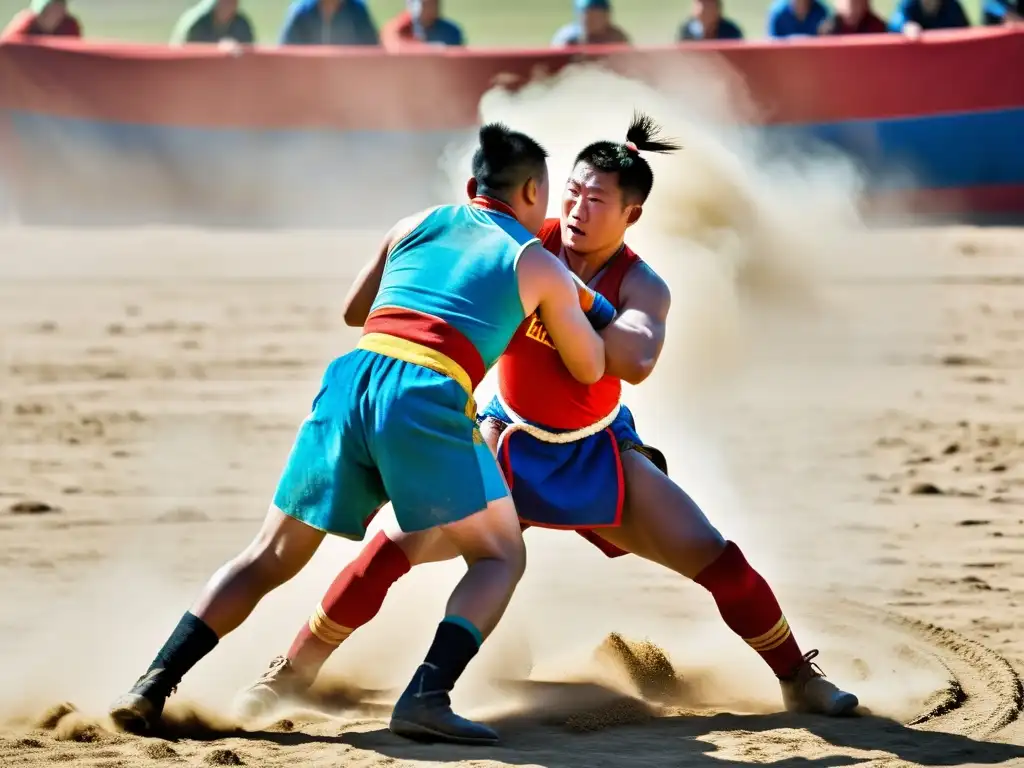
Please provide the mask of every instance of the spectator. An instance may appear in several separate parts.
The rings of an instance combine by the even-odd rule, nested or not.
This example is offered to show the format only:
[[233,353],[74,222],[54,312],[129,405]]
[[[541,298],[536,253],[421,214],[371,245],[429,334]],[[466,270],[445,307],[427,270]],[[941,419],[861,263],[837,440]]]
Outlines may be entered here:
[[32,0],[29,7],[17,13],[0,36],[3,39],[22,36],[56,36],[80,38],[82,34],[81,25],[77,18],[70,13],[67,6],[67,0]]
[[822,34],[846,35],[851,34],[887,34],[889,30],[885,22],[871,10],[870,0],[840,0],[836,14],[833,18],[826,21],[821,31]]
[[684,22],[679,31],[678,36],[678,41],[719,40],[743,40],[742,30],[732,21],[721,16],[721,0],[694,0],[692,16]]
[[900,0],[896,10],[889,23],[889,30],[896,32],[901,32],[913,37],[925,30],[962,28],[971,26],[959,0]]
[[292,0],[280,39],[281,45],[332,45],[373,46],[379,44],[378,32],[368,10],[362,0]]
[[576,21],[565,26],[556,33],[552,42],[552,46],[563,47],[594,44],[629,44],[630,40],[623,30],[612,23],[612,12],[610,0],[575,0]]
[[783,38],[795,36],[814,36],[818,35],[830,16],[828,8],[819,0],[778,0],[770,9],[768,19],[768,36],[774,38]]
[[450,46],[464,46],[463,32],[454,22],[441,17],[440,0],[406,0],[407,9],[388,22],[381,30],[381,40],[387,48],[394,48],[410,44],[426,44]]
[[991,26],[1006,24],[1018,24],[1024,21],[1024,10],[1021,6],[1021,0],[983,0],[982,7],[984,24]]
[[179,20],[172,35],[171,44],[200,43],[220,43],[227,40],[242,44],[251,44],[255,42],[252,26],[248,17],[239,10],[239,0],[201,0],[185,12]]

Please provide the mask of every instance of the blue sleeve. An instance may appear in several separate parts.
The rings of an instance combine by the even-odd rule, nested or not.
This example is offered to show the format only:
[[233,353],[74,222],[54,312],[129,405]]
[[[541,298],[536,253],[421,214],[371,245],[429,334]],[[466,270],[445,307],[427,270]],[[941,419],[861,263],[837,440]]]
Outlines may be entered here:
[[828,8],[823,4],[819,6],[819,16],[814,35],[815,34],[820,34],[820,29],[822,25],[831,18],[831,14]]
[[244,44],[255,44],[255,34],[250,21],[246,16],[240,16],[241,23],[240,28],[240,33],[238,42]]
[[552,46],[566,46],[573,40],[576,31],[574,25],[570,24],[562,27],[555,34],[552,40]]
[[963,28],[971,26],[962,5],[958,0],[954,0],[954,5],[955,9],[953,15],[955,19],[955,27]]
[[908,21],[913,21],[912,14],[908,14],[909,3],[905,0],[898,5],[889,22],[889,29],[893,32],[902,32],[905,25]]
[[456,46],[465,46],[465,39],[461,28],[457,25],[453,23],[451,26],[452,27],[453,37],[454,42],[452,44]]
[[380,44],[378,31],[375,24],[372,19],[366,6],[357,4],[353,6],[356,15],[356,23],[357,37],[360,43],[366,45],[371,46]]
[[782,22],[784,15],[784,8],[775,5],[769,12],[767,23],[767,33],[769,37],[778,38],[785,37],[787,33]]
[[984,0],[982,7],[983,13],[995,18],[1004,19],[1009,8],[1009,4],[1004,0]]
[[291,4],[282,29],[279,44],[284,45],[298,45],[305,44],[306,41],[301,33],[301,15],[300,4],[298,2]]
[[728,35],[722,39],[744,40],[744,36],[742,30],[738,25],[730,21],[727,26]]

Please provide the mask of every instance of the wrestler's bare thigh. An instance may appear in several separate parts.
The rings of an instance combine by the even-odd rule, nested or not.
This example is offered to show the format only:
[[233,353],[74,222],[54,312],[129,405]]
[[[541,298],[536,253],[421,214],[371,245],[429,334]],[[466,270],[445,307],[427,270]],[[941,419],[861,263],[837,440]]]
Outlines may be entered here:
[[629,450],[622,454],[625,488],[625,499],[621,526],[614,528],[603,528],[593,531],[603,539],[623,550],[657,563],[692,579],[719,556],[725,545],[725,540],[699,507],[686,493],[639,451]]

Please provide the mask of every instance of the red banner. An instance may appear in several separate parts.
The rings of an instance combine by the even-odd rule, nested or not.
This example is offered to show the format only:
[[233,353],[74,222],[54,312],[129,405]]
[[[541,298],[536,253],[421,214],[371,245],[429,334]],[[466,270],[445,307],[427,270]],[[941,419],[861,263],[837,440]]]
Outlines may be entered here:
[[[975,136],[983,129],[978,166],[989,170],[972,177],[968,167],[974,159],[951,165],[941,140],[915,161],[924,189],[1011,187],[1024,183],[1024,165],[1008,167],[1005,159],[1018,153],[1015,110],[1024,110],[1024,82],[1013,75],[1024,70],[1024,33],[1002,28],[928,34],[916,41],[893,35],[756,43],[725,43],[638,50],[595,49],[590,52],[435,50],[390,53],[374,49],[254,48],[235,56],[211,46],[169,47],[95,44],[88,41],[8,42],[0,44],[0,137],[4,175],[23,213],[44,204],[68,212],[95,209],[98,189],[107,204],[123,196],[122,210],[146,209],[139,167],[148,169],[147,184],[161,187],[142,218],[173,220],[172,209],[191,222],[198,214],[218,220],[218,210],[251,211],[252,205],[239,203],[241,191],[274,187],[283,199],[315,192],[324,211],[348,210],[359,221],[396,214],[360,194],[353,179],[391,174],[395,206],[434,203],[433,193],[414,189],[396,168],[419,169],[433,165],[446,140],[476,124],[479,99],[495,82],[524,82],[539,73],[551,73],[576,60],[599,60],[603,66],[671,90],[672,77],[711,60],[723,61],[756,106],[751,122],[811,128],[852,120],[881,153],[873,160],[885,163],[889,144],[904,155],[920,144],[931,123],[907,127],[905,118],[952,119],[976,114],[985,123],[947,125],[948,137]],[[256,207],[263,221],[269,215],[264,204]]]
[[704,44],[698,47],[595,52],[586,56],[547,51],[430,50],[397,54],[365,49],[258,48],[235,57],[211,47],[98,46],[87,42],[61,41],[44,44],[12,42],[0,44],[0,108],[73,118],[174,126],[289,129],[320,128],[347,131],[415,131],[460,129],[474,124],[479,97],[499,78],[525,80],[538,71],[551,72],[580,57],[598,59],[613,70],[664,83],[691,61],[719,57],[736,72],[758,104],[763,122],[812,123],[1024,107],[1024,82],[1011,75],[1024,70],[1024,33],[1006,29],[986,29],[967,32],[931,33],[916,42],[894,35],[746,44]]

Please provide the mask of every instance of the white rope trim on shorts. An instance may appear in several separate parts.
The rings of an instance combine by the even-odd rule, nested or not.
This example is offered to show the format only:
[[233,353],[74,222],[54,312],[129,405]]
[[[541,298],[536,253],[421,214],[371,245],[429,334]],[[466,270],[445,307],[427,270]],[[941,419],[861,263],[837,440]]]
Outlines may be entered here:
[[523,431],[542,442],[557,444],[567,444],[585,439],[601,432],[610,426],[618,416],[622,403],[617,403],[610,413],[591,425],[571,431],[558,433],[549,431],[529,423],[510,408],[498,391],[496,398],[510,420],[509,426],[503,431],[499,441],[499,451],[507,435],[515,431]]

